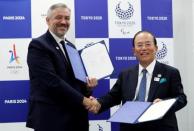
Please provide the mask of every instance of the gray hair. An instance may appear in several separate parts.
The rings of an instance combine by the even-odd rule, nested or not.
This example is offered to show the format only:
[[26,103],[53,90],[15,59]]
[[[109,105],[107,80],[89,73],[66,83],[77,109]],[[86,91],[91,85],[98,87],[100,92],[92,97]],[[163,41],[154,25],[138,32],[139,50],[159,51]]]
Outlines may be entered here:
[[47,12],[47,17],[49,17],[49,19],[52,15],[52,11],[56,9],[57,8],[65,8],[69,9],[70,12],[71,10],[66,4],[60,3],[56,3],[58,4],[51,5]]

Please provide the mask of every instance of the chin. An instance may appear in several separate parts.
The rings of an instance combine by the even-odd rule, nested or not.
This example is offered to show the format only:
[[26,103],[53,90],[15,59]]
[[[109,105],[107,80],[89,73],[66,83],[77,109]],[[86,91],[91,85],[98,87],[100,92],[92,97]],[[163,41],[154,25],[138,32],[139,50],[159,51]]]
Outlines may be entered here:
[[64,37],[65,33],[58,33],[58,37]]
[[141,59],[140,61],[144,63],[149,63],[150,60],[146,59]]

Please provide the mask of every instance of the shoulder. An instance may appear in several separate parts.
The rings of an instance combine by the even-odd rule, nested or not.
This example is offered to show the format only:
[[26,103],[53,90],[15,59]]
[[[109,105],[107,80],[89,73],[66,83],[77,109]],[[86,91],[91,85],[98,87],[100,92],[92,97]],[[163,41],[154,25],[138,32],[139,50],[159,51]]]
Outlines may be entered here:
[[54,40],[51,39],[53,39],[51,35],[47,32],[46,33],[36,38],[33,38],[31,41],[29,46],[42,47],[49,45],[48,43],[50,43]]
[[179,71],[176,67],[162,63],[158,62],[157,61],[156,66],[158,66],[160,70],[164,70],[168,72],[175,72],[179,73]]
[[47,41],[52,38],[51,34],[48,32],[45,33],[38,37],[32,39],[33,42],[37,42],[44,43],[46,41]]
[[138,65],[135,66],[131,67],[129,67],[127,68],[122,70],[119,75],[120,76],[125,76],[131,74],[136,74],[138,71]]

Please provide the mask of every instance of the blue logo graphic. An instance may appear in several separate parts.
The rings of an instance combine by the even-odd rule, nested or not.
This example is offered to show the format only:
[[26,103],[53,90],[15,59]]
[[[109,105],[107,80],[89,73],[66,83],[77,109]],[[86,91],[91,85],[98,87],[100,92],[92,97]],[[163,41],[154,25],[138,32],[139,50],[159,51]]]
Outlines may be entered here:
[[124,10],[125,9],[121,9],[120,4],[121,6],[121,2],[118,4],[117,5],[115,11],[117,16],[121,19],[126,20],[130,19],[133,15],[134,11],[133,6],[128,2],[127,1],[128,5],[128,9]]
[[27,38],[31,37],[31,0],[0,0],[0,38]]
[[[111,78],[117,78],[119,74],[122,70],[127,68],[130,67],[131,67],[137,64],[138,62],[135,57],[132,49],[133,48],[132,45],[132,39],[109,39],[109,43],[111,46],[109,48],[111,60],[113,64],[114,68],[114,72],[112,73]],[[122,43],[122,47],[121,45],[120,43]]]
[[[165,38],[172,38],[173,36],[173,30],[172,25],[173,21],[172,14],[172,1],[160,0],[141,0],[141,15],[142,21],[141,19],[142,25],[142,30],[148,30],[154,34],[156,36],[154,37]],[[153,6],[150,9],[150,5],[155,5]]]
[[164,43],[163,41],[162,43],[162,49],[160,50],[156,53],[156,57],[158,60],[163,59],[167,54],[167,50],[168,52],[167,47]]
[[28,100],[27,102],[29,95],[29,81],[23,80],[19,80],[21,81],[0,81],[0,97],[1,95],[0,104],[0,123],[17,122],[25,122],[27,117],[26,118],[28,111]]
[[76,31],[75,34],[76,38],[104,38],[108,37],[108,18],[107,5],[107,1],[103,0],[83,0],[85,1],[79,0],[75,0],[75,27]]

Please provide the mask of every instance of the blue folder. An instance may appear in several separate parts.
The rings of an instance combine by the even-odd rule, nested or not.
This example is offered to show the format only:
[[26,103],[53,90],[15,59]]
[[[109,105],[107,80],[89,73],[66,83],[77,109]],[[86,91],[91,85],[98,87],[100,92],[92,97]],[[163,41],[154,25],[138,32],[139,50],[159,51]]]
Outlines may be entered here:
[[150,102],[130,101],[127,102],[112,115],[110,119],[107,120],[110,122],[114,122],[125,123],[134,124],[144,122],[151,121],[155,120],[160,119],[164,116],[173,105],[176,101],[177,99],[175,98],[170,99],[164,100],[160,102],[154,104]]
[[86,77],[87,75],[84,67],[80,56],[78,51],[76,50],[78,49],[76,49],[71,46],[67,44],[65,44],[66,49],[67,51],[68,57],[70,61],[74,74],[77,79],[81,81],[86,82]]
[[148,102],[126,102],[123,106],[116,111],[117,112],[113,114],[110,119],[107,120],[110,122],[114,122],[125,123],[129,123],[134,124],[138,122],[138,119],[152,103]]
[[[81,56],[83,52],[86,54],[89,48],[94,48],[95,45],[100,44],[101,48],[103,45],[103,49],[105,48],[104,54],[105,53],[107,57],[106,57],[108,61],[109,64],[107,65],[110,66],[106,69],[104,70],[111,70],[108,72],[105,71],[105,75],[103,71],[102,74],[103,75],[97,78],[98,80],[108,76],[113,72],[113,68],[114,69],[109,55],[104,41],[99,41],[101,42],[93,43],[88,45],[83,49],[79,51],[68,44],[65,44],[66,50],[67,50],[67,54],[73,70],[74,74],[77,79],[81,81],[86,82],[86,77],[88,76],[90,77],[88,72],[89,72],[86,68],[88,65],[85,64]],[[100,66],[106,63],[102,61],[98,66],[98,69],[94,70],[89,69],[91,74],[91,71],[97,71],[97,73],[101,72],[104,68]],[[93,55],[92,54],[92,53],[90,52],[88,52],[88,57]],[[94,58],[93,60],[95,61],[95,59],[97,60],[97,58]],[[91,53],[91,55],[89,54],[90,53]],[[87,57],[84,59],[86,59]],[[92,75],[91,77],[93,77]],[[100,54],[99,55],[100,57]]]

